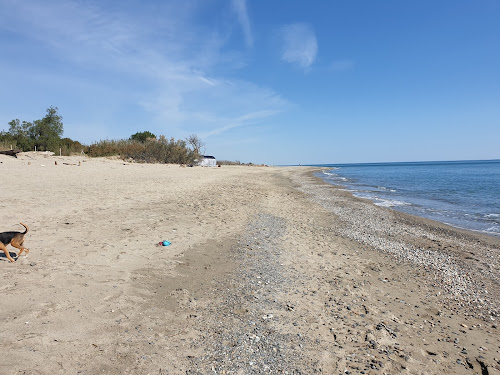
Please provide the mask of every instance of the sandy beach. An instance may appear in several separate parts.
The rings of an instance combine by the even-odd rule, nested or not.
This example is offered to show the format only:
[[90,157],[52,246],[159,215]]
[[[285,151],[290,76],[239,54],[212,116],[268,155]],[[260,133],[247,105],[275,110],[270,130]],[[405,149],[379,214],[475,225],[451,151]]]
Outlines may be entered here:
[[[24,242],[31,252],[12,264],[0,253],[2,329],[0,335],[3,353],[0,374],[315,374],[500,374],[500,238],[485,236],[382,208],[325,183],[314,175],[318,168],[225,166],[218,168],[184,168],[174,165],[128,163],[120,160],[61,157],[24,152],[17,158],[0,155],[0,170],[5,179],[0,189],[1,231],[22,230],[21,221],[30,227]],[[156,246],[163,239],[171,242],[171,246]]]

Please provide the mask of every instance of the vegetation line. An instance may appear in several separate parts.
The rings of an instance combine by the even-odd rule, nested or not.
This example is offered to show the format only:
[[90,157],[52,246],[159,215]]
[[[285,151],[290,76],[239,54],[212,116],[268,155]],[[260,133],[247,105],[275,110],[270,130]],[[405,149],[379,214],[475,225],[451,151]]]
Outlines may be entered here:
[[63,134],[63,125],[62,118],[58,113],[58,108],[51,106],[47,110],[44,118],[32,122],[22,121],[16,119],[9,122],[9,130],[0,132],[0,150],[43,151],[49,151],[66,156],[74,154],[79,154],[83,152],[90,157],[118,156],[123,159],[132,159],[139,162],[192,164],[199,156],[204,144],[198,136],[194,134],[189,136],[186,140],[167,139],[163,134],[158,137],[149,131],[139,132],[133,135],[129,139],[115,140],[102,140],[89,145],[84,145],[69,138],[61,138]]

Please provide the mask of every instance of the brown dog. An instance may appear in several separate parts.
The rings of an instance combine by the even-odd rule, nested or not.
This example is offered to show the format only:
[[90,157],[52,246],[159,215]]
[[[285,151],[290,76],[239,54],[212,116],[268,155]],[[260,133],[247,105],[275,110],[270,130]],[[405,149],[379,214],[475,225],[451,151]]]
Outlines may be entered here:
[[10,255],[9,251],[6,246],[10,243],[14,247],[19,249],[20,251],[16,258],[18,258],[24,251],[26,252],[25,256],[26,258],[30,250],[23,246],[24,238],[25,234],[27,233],[29,228],[25,224],[19,223],[25,227],[25,232],[17,232],[13,231],[0,233],[0,250],[3,250],[6,256],[10,262],[14,262],[14,259]]

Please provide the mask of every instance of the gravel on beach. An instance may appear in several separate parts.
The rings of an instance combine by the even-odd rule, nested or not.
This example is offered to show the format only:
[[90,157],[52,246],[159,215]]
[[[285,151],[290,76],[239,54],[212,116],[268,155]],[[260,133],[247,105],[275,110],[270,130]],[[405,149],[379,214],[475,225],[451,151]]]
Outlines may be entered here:
[[245,237],[237,242],[233,255],[239,266],[231,278],[213,290],[213,303],[209,304],[207,313],[214,318],[205,329],[206,335],[196,344],[206,348],[203,357],[192,359],[192,369],[187,371],[188,374],[207,374],[211,372],[221,374],[261,374],[265,373],[298,374],[314,373],[314,369],[303,366],[302,349],[306,339],[300,335],[280,331],[276,326],[276,322],[284,323],[285,312],[294,307],[281,304],[275,297],[280,293],[286,292],[290,282],[284,275],[279,257],[283,250],[279,243],[286,230],[286,224],[283,219],[267,214],[258,214],[247,227]]
[[[335,226],[325,228],[328,238],[347,238],[355,249],[371,249],[387,255],[397,264],[413,267],[434,296],[434,306],[426,308],[431,314],[405,314],[406,310],[418,311],[419,307],[411,298],[411,291],[407,291],[407,301],[396,297],[397,310],[384,303],[387,309],[393,309],[390,320],[370,300],[363,289],[374,281],[350,279],[352,275],[345,267],[353,262],[337,263],[336,272],[326,273],[328,262],[316,264],[317,273],[305,272],[291,260],[286,235],[293,231],[292,226],[304,226],[281,217],[261,212],[250,221],[243,235],[232,248],[231,255],[238,266],[230,278],[213,289],[205,313],[211,320],[201,320],[203,334],[191,344],[203,348],[203,355],[191,358],[187,374],[308,374],[319,373],[358,374],[411,373],[442,373],[442,369],[449,369],[449,373],[472,373],[491,374],[500,367],[500,361],[485,359],[482,354],[474,356],[473,343],[461,338],[471,336],[470,330],[481,325],[469,327],[460,322],[460,336],[443,328],[456,320],[458,313],[485,321],[495,332],[498,306],[494,288],[498,281],[496,267],[498,247],[478,240],[473,237],[409,217],[354,198],[334,187],[323,184],[310,174],[292,174],[292,181],[297,190],[335,216]],[[403,277],[394,272],[390,277],[379,278],[387,297],[400,287],[396,282]],[[475,253],[474,260],[482,257],[479,266],[463,260],[461,254],[466,251]],[[334,249],[322,253],[312,245],[311,252],[325,258],[339,255]],[[413,350],[412,335],[418,326],[415,334],[424,344]],[[383,272],[383,264],[370,265],[371,270]],[[340,247],[341,255],[350,258],[348,249]],[[418,303],[431,304],[431,298],[423,298]],[[460,355],[454,358],[450,347]],[[483,346],[492,346],[486,339]],[[487,281],[493,289],[485,288]],[[480,345],[478,353],[485,353]],[[423,365],[411,365],[420,361]],[[353,286],[345,285],[352,280]]]
[[486,244],[470,236],[436,226],[426,225],[416,225],[417,221],[408,224],[404,214],[379,207],[364,200],[354,198],[338,188],[324,184],[319,184],[312,178],[306,178],[296,175],[295,182],[309,198],[337,216],[343,225],[337,229],[338,234],[394,256],[398,261],[410,263],[429,272],[441,288],[462,308],[466,308],[469,313],[491,321],[496,321],[500,316],[500,246]]

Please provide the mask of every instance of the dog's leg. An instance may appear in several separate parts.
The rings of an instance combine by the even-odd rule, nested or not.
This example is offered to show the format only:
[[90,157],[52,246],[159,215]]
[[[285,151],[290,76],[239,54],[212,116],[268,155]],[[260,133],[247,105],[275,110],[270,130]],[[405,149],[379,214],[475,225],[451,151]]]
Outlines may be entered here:
[[9,260],[10,262],[14,262],[14,260],[10,255],[9,251],[3,243],[0,243],[0,250],[3,250],[6,256]]
[[23,240],[20,242],[16,241],[16,239],[14,239],[11,241],[11,245],[16,248],[20,250],[18,254],[17,255],[17,259],[23,252],[24,251],[25,253],[25,258],[28,256],[29,250],[23,246],[24,240]]
[[28,249],[24,247],[23,247],[19,250],[21,251],[17,254],[17,258],[19,258],[19,257],[23,252],[23,251],[25,252],[25,256],[23,257],[27,258],[28,257],[29,249]]

